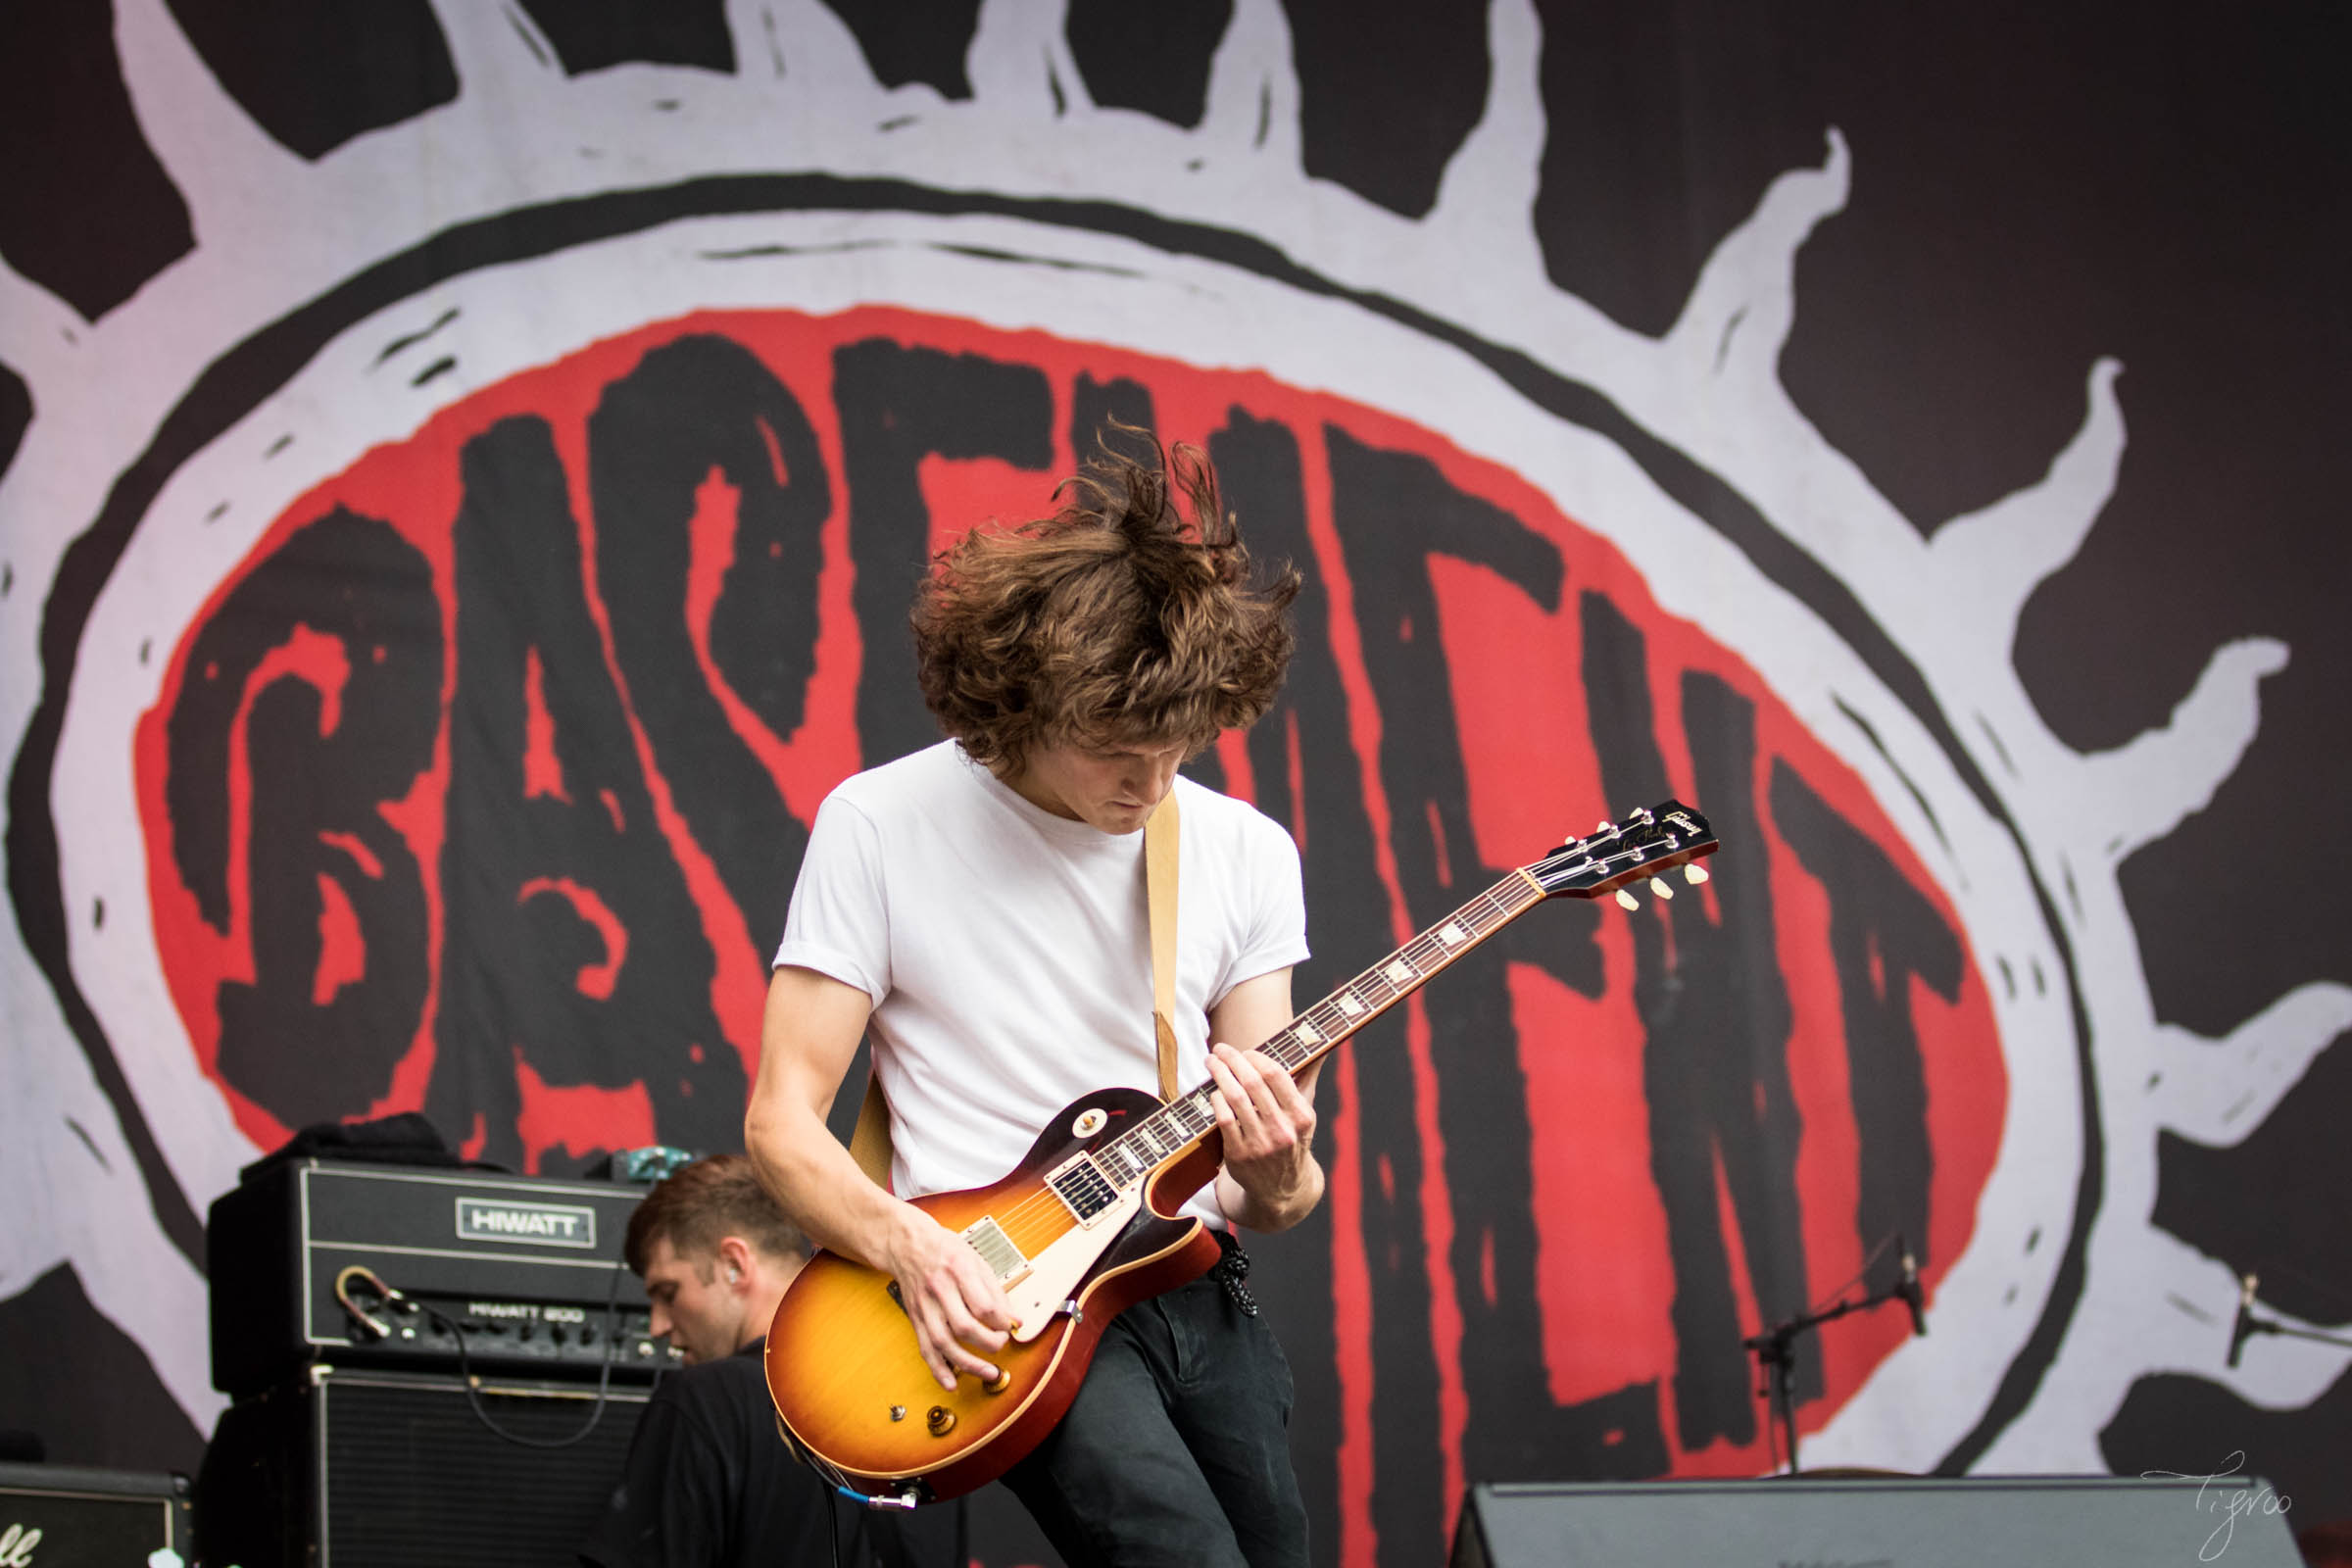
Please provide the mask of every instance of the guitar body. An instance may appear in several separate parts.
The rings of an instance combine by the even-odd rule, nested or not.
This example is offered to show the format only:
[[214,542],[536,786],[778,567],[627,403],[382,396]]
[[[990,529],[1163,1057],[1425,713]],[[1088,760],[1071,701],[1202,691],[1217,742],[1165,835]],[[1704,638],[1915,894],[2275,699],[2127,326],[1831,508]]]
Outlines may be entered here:
[[1119,1310],[1204,1274],[1221,1255],[1213,1236],[1197,1219],[1171,1216],[1217,1171],[1219,1152],[1213,1135],[1157,1168],[1142,1187],[1084,1226],[1047,1184],[1050,1174],[1119,1135],[1159,1107],[1153,1096],[1131,1089],[1106,1089],[1075,1101],[1051,1122],[1018,1167],[991,1187],[926,1196],[914,1204],[958,1234],[991,1220],[1022,1246],[1028,1265],[1004,1283],[1020,1326],[1004,1349],[990,1355],[1006,1380],[996,1393],[965,1376],[952,1395],[940,1387],[918,1353],[914,1332],[887,1274],[820,1250],[792,1284],[771,1326],[763,1355],[766,1379],[782,1424],[805,1458],[858,1491],[914,1494],[929,1501],[959,1496],[995,1479],[1042,1441],[1075,1397],[1101,1335]]

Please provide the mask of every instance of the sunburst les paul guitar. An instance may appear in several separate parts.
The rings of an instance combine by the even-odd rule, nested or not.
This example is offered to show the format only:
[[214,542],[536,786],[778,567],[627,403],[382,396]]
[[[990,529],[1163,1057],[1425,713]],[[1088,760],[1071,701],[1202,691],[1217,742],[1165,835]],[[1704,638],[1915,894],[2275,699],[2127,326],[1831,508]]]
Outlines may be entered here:
[[[889,1275],[820,1250],[786,1293],[766,1341],[765,1375],[785,1436],[803,1458],[836,1485],[877,1500],[910,1504],[959,1496],[998,1477],[1043,1440],[1074,1398],[1103,1329],[1122,1308],[1203,1275],[1221,1255],[1212,1235],[1180,1207],[1217,1173],[1222,1147],[1206,1083],[1164,1104],[1144,1091],[1112,1087],[1065,1106],[1011,1174],[986,1188],[924,1196],[915,1204],[965,1239],[1001,1282],[1016,1324],[1006,1345],[989,1356],[1001,1373],[992,1383],[964,1376],[952,1394],[942,1390],[919,1355],[912,1327]],[[1527,910],[1549,898],[1615,895],[1632,906],[1631,883],[1647,878],[1657,898],[1673,896],[1659,873],[1680,864],[1690,882],[1706,880],[1696,860],[1719,848],[1705,817],[1671,800],[1570,842],[1501,879],[1297,1017],[1258,1048],[1296,1075]]]

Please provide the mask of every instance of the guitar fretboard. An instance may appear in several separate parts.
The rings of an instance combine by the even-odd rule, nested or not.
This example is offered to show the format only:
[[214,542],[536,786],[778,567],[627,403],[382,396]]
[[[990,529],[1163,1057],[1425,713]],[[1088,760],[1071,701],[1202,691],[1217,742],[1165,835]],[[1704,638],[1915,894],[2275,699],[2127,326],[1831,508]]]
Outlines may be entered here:
[[[1509,874],[1313,1005],[1260,1045],[1259,1050],[1296,1075],[1350,1035],[1373,1022],[1459,957],[1545,898],[1541,884],[1524,870]],[[1124,1134],[1095,1151],[1095,1164],[1122,1190],[1200,1139],[1217,1125],[1210,1098],[1214,1084],[1203,1083],[1165,1104]]]

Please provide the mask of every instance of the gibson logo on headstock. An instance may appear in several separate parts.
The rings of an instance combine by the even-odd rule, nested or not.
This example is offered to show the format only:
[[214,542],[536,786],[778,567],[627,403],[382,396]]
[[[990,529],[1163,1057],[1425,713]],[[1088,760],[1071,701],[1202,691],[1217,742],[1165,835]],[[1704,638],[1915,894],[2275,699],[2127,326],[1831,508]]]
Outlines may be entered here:
[[32,1548],[39,1544],[43,1532],[37,1528],[27,1530],[21,1524],[12,1523],[4,1531],[0,1531],[0,1568],[30,1568],[33,1563]]

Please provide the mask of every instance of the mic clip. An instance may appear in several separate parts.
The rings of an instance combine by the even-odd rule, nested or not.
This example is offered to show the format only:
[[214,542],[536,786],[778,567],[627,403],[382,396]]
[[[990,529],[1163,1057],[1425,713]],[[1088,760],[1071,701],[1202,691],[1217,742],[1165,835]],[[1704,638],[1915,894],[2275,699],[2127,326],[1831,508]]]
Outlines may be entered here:
[[1924,1298],[1915,1254],[1904,1245],[1901,1251],[1901,1277],[1896,1293],[1904,1301],[1909,1311],[1915,1337],[1927,1337],[1928,1331],[1924,1308]]

